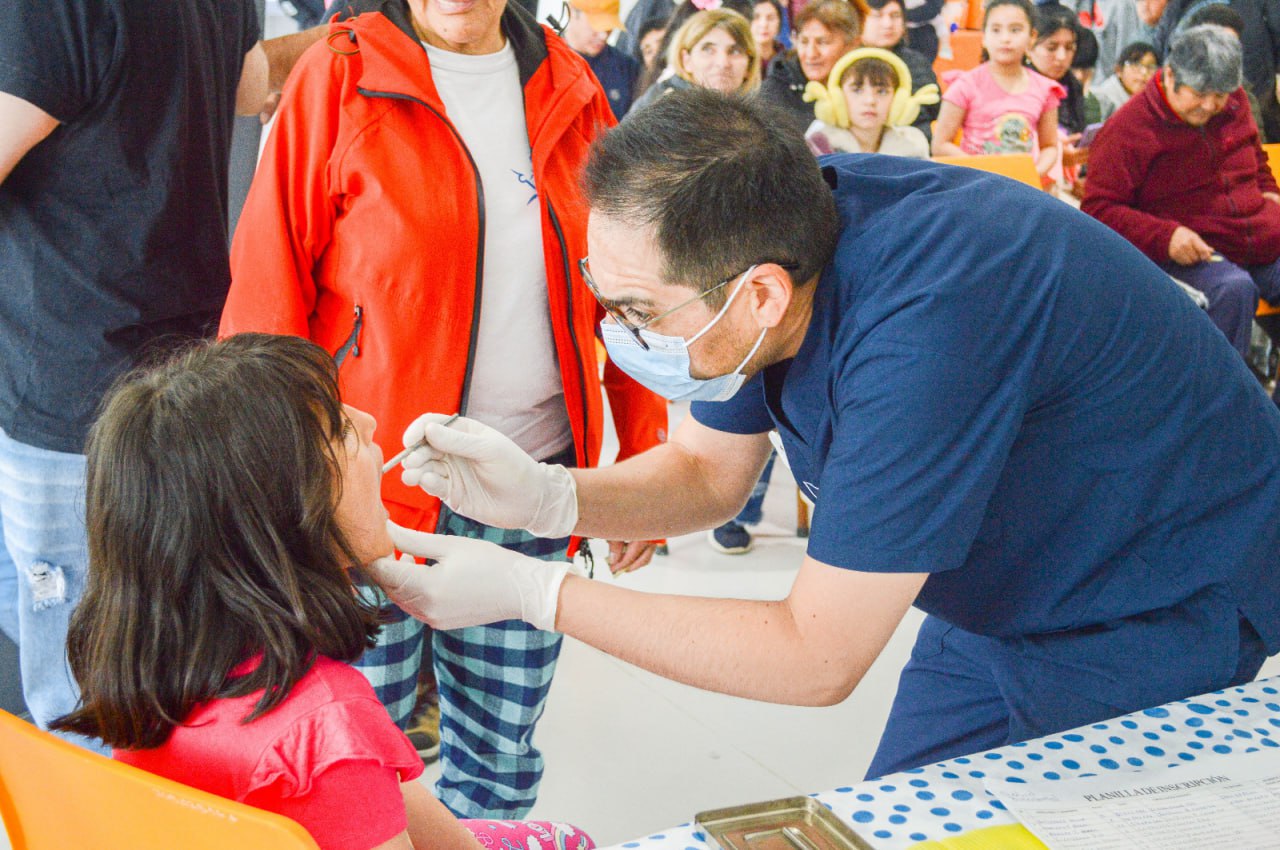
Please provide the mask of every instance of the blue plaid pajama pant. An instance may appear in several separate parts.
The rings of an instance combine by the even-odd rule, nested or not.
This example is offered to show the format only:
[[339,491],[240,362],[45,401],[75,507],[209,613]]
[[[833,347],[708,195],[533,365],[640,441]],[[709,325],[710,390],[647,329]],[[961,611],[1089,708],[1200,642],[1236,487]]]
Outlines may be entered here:
[[[533,746],[532,735],[543,710],[562,642],[561,634],[537,630],[520,621],[511,620],[484,626],[432,632],[432,651],[439,692],[442,775],[436,786],[436,796],[460,818],[521,819],[534,805],[544,766],[542,754]],[[416,686],[423,648],[424,625],[388,603],[384,604],[392,619],[383,628],[375,648],[367,651],[355,665],[367,677],[397,725],[407,728],[416,700]],[[565,560],[568,538],[540,539],[520,530],[498,529],[467,519],[442,506],[437,532],[486,540],[523,554],[546,560]]]

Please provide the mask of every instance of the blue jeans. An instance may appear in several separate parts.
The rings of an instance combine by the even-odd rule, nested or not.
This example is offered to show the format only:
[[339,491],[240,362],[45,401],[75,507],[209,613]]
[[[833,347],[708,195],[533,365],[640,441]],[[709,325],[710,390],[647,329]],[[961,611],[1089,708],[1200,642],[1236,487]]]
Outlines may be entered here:
[[[84,592],[88,566],[84,510],[86,457],[33,447],[16,441],[0,429],[0,529],[3,533],[0,563],[0,627],[18,644],[25,702],[35,722],[42,727],[74,708],[80,696],[66,660],[66,640],[70,614]],[[94,749],[101,749],[101,743],[70,734],[66,738]]]

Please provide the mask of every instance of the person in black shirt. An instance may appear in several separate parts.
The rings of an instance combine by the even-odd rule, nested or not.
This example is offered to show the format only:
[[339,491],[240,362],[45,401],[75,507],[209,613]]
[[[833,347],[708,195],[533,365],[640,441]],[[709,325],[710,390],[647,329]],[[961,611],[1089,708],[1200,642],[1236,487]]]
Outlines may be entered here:
[[84,446],[99,400],[113,380],[143,357],[214,330],[229,285],[227,172],[233,114],[258,114],[266,97],[268,66],[253,0],[42,0],[9,17],[0,32],[0,269],[0,509],[0,625],[19,645],[26,703],[40,726],[75,708],[77,697],[64,657],[68,617],[84,588],[88,557],[83,518]]

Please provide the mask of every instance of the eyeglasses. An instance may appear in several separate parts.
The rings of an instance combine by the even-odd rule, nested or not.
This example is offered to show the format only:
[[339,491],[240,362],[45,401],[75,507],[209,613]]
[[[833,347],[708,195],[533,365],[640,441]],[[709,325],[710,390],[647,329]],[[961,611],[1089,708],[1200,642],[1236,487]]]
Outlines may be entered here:
[[[651,348],[640,332],[660,320],[693,303],[703,299],[737,279],[744,277],[764,262],[753,264],[743,272],[726,279],[671,308],[657,315],[638,323],[633,322],[617,309],[602,295],[589,270],[587,257],[579,261],[580,272],[589,290],[612,319],[631,334],[643,350]],[[793,272],[797,267],[795,263],[778,263],[783,268]]]
[[1123,63],[1124,67],[1139,70],[1148,74],[1154,74],[1160,67],[1156,64],[1150,64],[1137,61],[1127,61]]

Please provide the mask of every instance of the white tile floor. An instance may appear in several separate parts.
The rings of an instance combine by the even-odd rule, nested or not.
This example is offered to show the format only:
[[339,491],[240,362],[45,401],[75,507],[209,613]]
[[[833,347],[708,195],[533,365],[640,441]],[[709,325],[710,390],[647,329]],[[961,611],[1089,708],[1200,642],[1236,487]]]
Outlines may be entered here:
[[[913,611],[854,695],[838,706],[820,709],[770,705],[702,691],[659,678],[568,638],[536,740],[548,763],[541,793],[531,817],[573,821],[591,833],[600,845],[615,843],[687,821],[699,810],[825,789],[860,779],[870,761],[895,691],[897,673],[906,659],[921,617]],[[703,533],[670,540],[670,555],[617,581],[640,591],[726,597],[782,599],[790,588],[805,547],[795,535],[795,483],[781,463],[776,465],[754,551],[731,557],[711,550]],[[672,414],[672,428],[684,416],[685,406],[675,405]],[[605,458],[616,452],[616,444],[605,442]],[[601,568],[597,580],[614,581]]]

